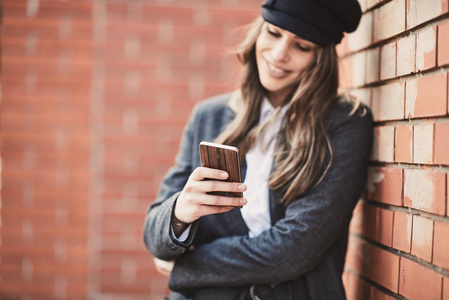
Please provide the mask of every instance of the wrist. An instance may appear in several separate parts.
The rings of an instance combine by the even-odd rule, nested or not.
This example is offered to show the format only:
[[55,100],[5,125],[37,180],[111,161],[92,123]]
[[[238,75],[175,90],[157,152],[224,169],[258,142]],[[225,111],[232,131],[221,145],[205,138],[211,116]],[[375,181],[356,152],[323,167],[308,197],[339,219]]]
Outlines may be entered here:
[[177,238],[187,229],[190,224],[188,223],[183,222],[176,218],[175,214],[173,212],[171,219],[171,226],[174,233]]
[[174,213],[173,214],[171,219],[171,223],[173,226],[180,227],[185,227],[183,228],[189,227],[187,226],[191,224],[189,223],[187,223],[182,221],[177,218],[176,217]]

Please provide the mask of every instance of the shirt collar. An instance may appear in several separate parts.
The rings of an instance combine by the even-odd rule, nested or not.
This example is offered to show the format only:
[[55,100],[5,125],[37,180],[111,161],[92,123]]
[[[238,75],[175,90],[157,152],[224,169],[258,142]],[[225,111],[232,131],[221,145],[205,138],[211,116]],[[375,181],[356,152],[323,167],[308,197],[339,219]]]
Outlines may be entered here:
[[274,108],[269,101],[267,97],[264,97],[262,102],[260,114],[260,121],[261,123],[265,121],[271,114],[274,110]]
[[[261,109],[260,114],[259,123],[263,123],[275,110],[271,103],[268,99],[267,97],[264,97],[261,105]],[[288,103],[282,107],[278,117],[280,117],[282,118],[286,113],[289,107],[289,103]]]

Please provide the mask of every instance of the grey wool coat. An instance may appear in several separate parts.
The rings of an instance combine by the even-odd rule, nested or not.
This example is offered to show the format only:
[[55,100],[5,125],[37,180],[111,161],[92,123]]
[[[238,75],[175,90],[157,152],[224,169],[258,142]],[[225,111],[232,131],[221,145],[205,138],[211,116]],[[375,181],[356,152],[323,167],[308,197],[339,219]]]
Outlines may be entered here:
[[[195,300],[210,299],[250,299],[249,290],[251,285],[272,285],[275,299],[336,300],[346,298],[342,280],[348,237],[348,229],[353,210],[364,189],[373,136],[372,115],[367,107],[363,115],[360,110],[351,115],[352,105],[347,101],[341,100],[330,110],[326,124],[333,152],[333,163],[325,177],[316,188],[285,206],[279,202],[282,191],[270,190],[270,213],[272,227],[253,238],[248,237],[248,229],[238,208],[225,213],[206,216],[193,223],[188,239],[182,243],[172,239],[170,233],[170,221],[175,202],[192,171],[200,165],[198,146],[201,141],[213,141],[236,116],[228,104],[231,94],[224,94],[198,103],[185,129],[175,164],[163,179],[156,201],[150,206],[145,219],[143,231],[146,246],[155,257],[165,260],[176,260],[169,282],[169,287],[173,292],[170,299],[184,299],[183,295],[192,296]],[[242,175],[246,173],[246,165],[242,162]],[[188,250],[188,246],[194,244],[194,250]]]

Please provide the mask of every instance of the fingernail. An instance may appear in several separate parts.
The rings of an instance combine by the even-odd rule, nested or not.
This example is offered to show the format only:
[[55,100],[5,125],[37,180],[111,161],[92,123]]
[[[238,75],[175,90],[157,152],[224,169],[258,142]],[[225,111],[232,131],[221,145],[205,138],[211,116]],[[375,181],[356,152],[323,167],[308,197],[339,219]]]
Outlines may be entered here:
[[220,177],[224,178],[228,178],[226,177],[228,176],[226,172],[221,172],[220,175]]
[[246,185],[242,184],[241,185],[240,184],[238,188],[240,189],[238,190],[245,191],[246,189]]
[[247,202],[247,200],[245,199],[241,199],[240,202],[240,204],[245,205]]

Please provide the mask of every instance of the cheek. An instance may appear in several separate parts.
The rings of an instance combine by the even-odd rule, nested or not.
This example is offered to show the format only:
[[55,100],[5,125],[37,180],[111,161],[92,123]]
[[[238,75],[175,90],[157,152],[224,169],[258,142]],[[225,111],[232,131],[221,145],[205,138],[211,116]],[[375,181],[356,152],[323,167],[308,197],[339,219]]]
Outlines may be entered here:
[[255,49],[256,57],[258,58],[260,55],[261,50],[264,49],[264,41],[262,37],[260,35],[256,41],[255,45]]
[[296,60],[295,61],[295,69],[298,71],[296,72],[302,73],[311,67],[315,62],[315,54],[308,54],[304,55],[305,54],[298,56]]

